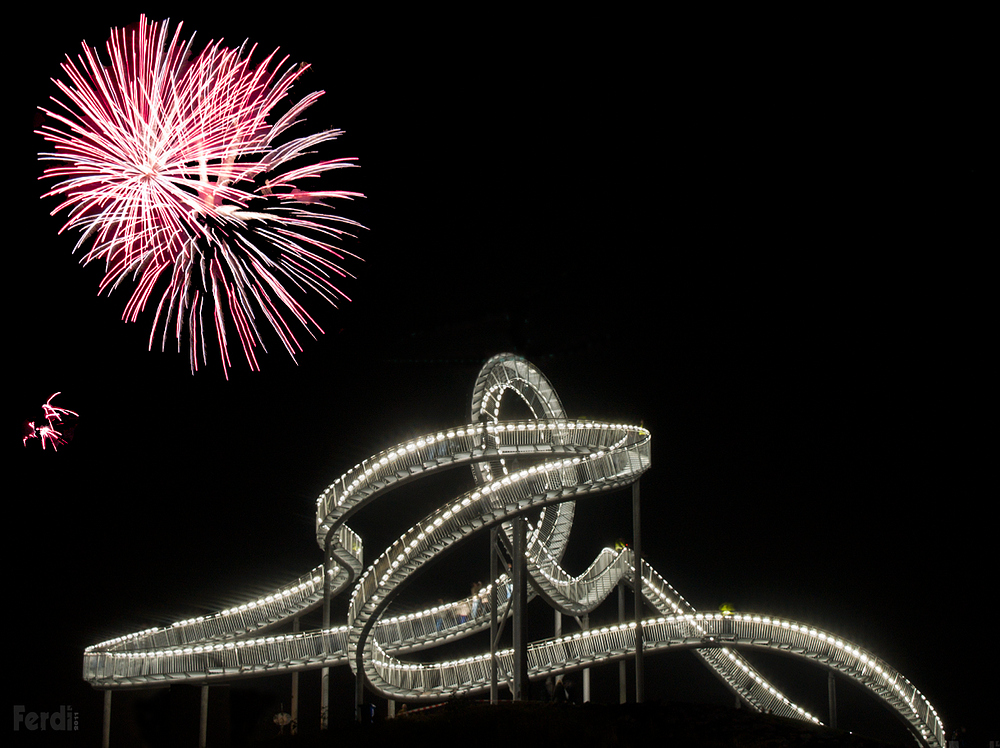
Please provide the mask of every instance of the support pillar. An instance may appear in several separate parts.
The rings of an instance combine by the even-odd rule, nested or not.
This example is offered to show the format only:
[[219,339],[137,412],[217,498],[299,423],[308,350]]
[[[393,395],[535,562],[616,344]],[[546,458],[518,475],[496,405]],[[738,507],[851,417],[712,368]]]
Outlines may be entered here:
[[636,655],[635,660],[636,682],[636,704],[644,702],[644,676],[643,655],[644,637],[641,623],[643,610],[642,581],[641,568],[642,564],[641,547],[640,483],[637,479],[632,485],[633,536],[634,572],[635,612],[636,625],[635,636]]
[[[328,536],[323,569],[323,619],[322,623],[324,632],[328,631],[331,625],[330,618],[331,595],[330,574],[330,540]],[[321,672],[320,727],[321,731],[327,730],[329,723],[329,667],[322,667]]]
[[361,722],[365,721],[364,712],[364,664],[360,646],[356,656],[355,695],[355,722]]
[[323,667],[321,673],[320,726],[321,731],[328,730],[329,702],[329,668]]
[[497,554],[498,529],[495,525],[490,532],[490,577],[491,581],[490,598],[490,670],[491,674],[490,689],[490,704],[496,704],[498,700],[498,682],[497,661],[496,657],[498,629],[497,608],[498,601],[497,590],[498,569]]
[[[619,700],[620,704],[625,704],[627,700],[627,671],[626,662],[624,659],[619,662]],[[625,620],[625,587],[624,580],[620,580],[618,584],[618,620],[619,624],[623,624]]]
[[111,716],[111,703],[112,691],[108,689],[104,691],[103,717],[102,734],[102,748],[109,748],[110,744]]
[[526,545],[526,519],[520,516],[512,519],[513,537],[512,569],[513,579],[513,638],[514,660],[513,685],[514,689],[513,700],[518,701],[526,700],[528,694],[527,641],[525,620],[527,571],[525,555]]
[[199,735],[199,748],[206,748],[207,744],[207,727],[208,715],[209,685],[201,685],[201,692],[200,714]]
[[[582,699],[585,704],[591,700],[591,671],[589,667],[583,668],[583,693]],[[589,630],[589,614],[585,614],[581,617],[577,615],[576,619],[582,631]]]
[[828,672],[828,694],[829,716],[829,727],[833,729],[837,728],[836,688],[835,683],[835,677],[832,670]]
[[[299,695],[299,671],[295,670],[292,674],[291,695],[291,715],[290,732],[293,736],[297,734]],[[293,618],[293,634],[299,633],[300,629],[300,620],[298,615]]]

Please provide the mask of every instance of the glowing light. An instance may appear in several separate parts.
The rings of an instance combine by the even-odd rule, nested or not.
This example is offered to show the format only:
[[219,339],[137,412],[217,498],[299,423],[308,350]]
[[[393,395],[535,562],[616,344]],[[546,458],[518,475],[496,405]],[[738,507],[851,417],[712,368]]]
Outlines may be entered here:
[[53,405],[52,400],[61,392],[56,392],[41,406],[43,413],[44,423],[32,421],[25,421],[23,431],[23,443],[26,447],[29,441],[38,438],[44,450],[49,443],[56,452],[58,446],[66,444],[71,436],[73,427],[73,420],[78,418],[78,414],[73,411]]
[[134,322],[152,301],[155,307],[149,346],[162,325],[162,348],[173,334],[179,350],[186,336],[192,373],[207,359],[206,316],[214,330],[222,363],[228,377],[230,335],[234,333],[251,368],[258,369],[257,347],[266,350],[258,324],[268,323],[293,359],[302,349],[289,322],[293,319],[312,336],[323,331],[300,303],[299,296],[313,291],[332,304],[347,298],[332,278],[349,276],[340,264],[346,254],[333,243],[361,225],[335,213],[328,200],[362,197],[360,193],[300,186],[332,170],[353,166],[353,159],[315,160],[316,149],[343,133],[333,129],[286,139],[282,137],[324,93],[316,91],[289,105],[284,100],[309,65],[292,65],[272,53],[256,66],[249,61],[257,47],[230,49],[214,41],[197,55],[182,37],[180,24],[171,37],[166,23],[149,22],[143,15],[137,24],[113,31],[106,46],[107,62],[84,43],[82,55],[61,64],[66,80],[55,80],[63,99],[52,97],[47,122],[37,131],[53,149],[39,157],[57,164],[45,169],[44,178],[59,180],[42,196],[62,198],[52,214],[67,213],[64,227],[82,232],[76,248],[90,241],[81,262],[101,262],[105,272],[98,292],[135,284],[122,318]]

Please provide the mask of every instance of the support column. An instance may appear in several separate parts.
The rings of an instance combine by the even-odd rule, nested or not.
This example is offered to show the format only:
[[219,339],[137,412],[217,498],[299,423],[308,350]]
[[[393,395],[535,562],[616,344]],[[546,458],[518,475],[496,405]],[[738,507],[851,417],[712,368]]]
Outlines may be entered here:
[[832,670],[828,672],[828,694],[829,716],[829,727],[833,729],[837,729],[837,718],[835,676]]
[[490,691],[490,704],[496,704],[498,699],[498,678],[496,654],[498,622],[497,617],[497,605],[498,601],[497,590],[498,569],[497,554],[498,529],[495,525],[490,532],[490,577],[491,581],[490,598],[490,670],[491,674]]
[[512,572],[513,576],[513,631],[514,667],[513,680],[515,701],[526,700],[528,686],[527,665],[527,645],[525,620],[527,571],[525,558],[526,542],[526,518],[518,516],[512,520],[513,536]]
[[199,738],[199,748],[206,748],[207,744],[207,727],[208,715],[209,685],[201,685],[201,692],[200,715]]
[[636,682],[636,704],[644,702],[644,677],[643,654],[644,638],[641,624],[643,609],[642,582],[641,569],[642,562],[641,549],[640,482],[636,480],[632,486],[633,534],[633,547],[635,574],[634,586],[635,598],[635,616],[636,622],[635,637],[636,653],[635,660]]
[[[291,695],[291,717],[290,732],[293,736],[297,734],[299,695],[299,671],[295,670],[292,674]],[[300,629],[300,620],[298,615],[293,618],[293,634],[299,633]]]
[[[582,700],[585,703],[590,701],[590,667],[583,669]],[[557,639],[562,636],[562,614],[558,609],[555,613],[555,631],[554,635]],[[577,616],[577,620],[583,630],[589,628],[589,616],[585,615],[581,619]]]
[[[625,704],[627,700],[627,671],[626,662],[624,659],[619,662],[619,700],[620,704]],[[620,580],[618,584],[618,620],[619,624],[623,624],[625,620],[625,587],[624,580]]]
[[[556,640],[562,637],[562,613],[558,610],[554,610],[554,630],[553,635]],[[551,698],[556,694],[552,693],[547,693],[547,698]]]
[[[323,616],[322,625],[325,633],[331,626],[330,619],[331,594],[330,581],[330,540],[328,536],[323,568]],[[329,721],[329,668],[324,666],[321,670],[320,730],[324,731],[328,729]]]
[[322,732],[328,729],[329,703],[329,668],[325,667],[321,669],[321,693],[320,708],[321,712],[320,717],[320,728]]
[[356,659],[355,694],[355,722],[361,722],[365,721],[364,712],[364,663],[360,647],[357,652]]
[[[365,705],[365,694],[364,690],[365,682],[363,652],[359,645],[356,652],[355,693],[355,722],[370,724],[372,715],[368,714]],[[362,568],[364,568],[364,560],[362,555],[359,559]],[[329,714],[329,707],[327,701],[327,706],[326,713]],[[354,551],[357,552],[359,549],[355,547]],[[329,686],[327,682],[327,691],[329,691]]]
[[104,690],[103,720],[102,733],[102,748],[109,748],[110,744],[111,716],[111,701],[112,693],[111,689]]

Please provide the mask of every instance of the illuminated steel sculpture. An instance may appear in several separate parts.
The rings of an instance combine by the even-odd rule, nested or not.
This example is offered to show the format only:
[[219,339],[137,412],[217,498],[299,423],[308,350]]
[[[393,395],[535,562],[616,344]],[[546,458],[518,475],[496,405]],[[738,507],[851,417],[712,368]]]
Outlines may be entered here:
[[[414,439],[374,455],[335,480],[317,499],[317,541],[329,558],[325,580],[322,566],[263,598],[207,616],[133,634],[87,648],[84,658],[84,678],[98,688],[111,689],[177,682],[206,683],[262,673],[349,665],[369,688],[390,699],[424,702],[489,690],[494,661],[504,682],[514,673],[516,652],[509,650],[435,662],[409,660],[407,654],[489,628],[492,614],[508,614],[511,583],[506,574],[496,577],[488,597],[476,595],[418,612],[392,614],[392,603],[418,570],[437,560],[439,555],[481,531],[497,528],[512,536],[514,523],[530,516],[524,553],[533,592],[562,613],[583,617],[595,609],[622,582],[639,589],[647,605],[658,613],[641,621],[643,652],[691,648],[749,708],[819,723],[819,719],[793,703],[741,656],[741,649],[764,649],[802,658],[857,682],[896,712],[925,746],[944,746],[942,724],[926,697],[883,660],[827,631],[775,616],[736,613],[699,613],[644,561],[638,567],[631,548],[604,549],[582,575],[572,577],[559,566],[573,525],[575,501],[634,484],[650,465],[650,433],[642,427],[568,417],[551,384],[537,368],[519,356],[503,353],[487,361],[475,383],[470,423]],[[354,513],[408,482],[463,464],[472,466],[476,487],[442,503],[368,564],[361,563],[361,540],[345,523]],[[526,646],[528,677],[538,679],[635,655],[637,622],[599,626]],[[348,622],[315,631],[278,634],[266,631],[350,589]],[[501,401],[510,393],[524,400],[534,417],[529,420],[502,420]]]
[[319,160],[316,149],[343,134],[335,129],[286,137],[324,92],[314,92],[293,103],[285,103],[291,89],[307,68],[270,55],[259,64],[250,64],[255,48],[230,49],[215,41],[195,55],[192,40],[182,40],[180,25],[171,37],[167,23],[148,22],[144,16],[130,28],[112,30],[104,59],[86,44],[76,62],[68,56],[62,67],[66,80],[55,80],[63,98],[52,97],[45,124],[38,131],[53,149],[39,157],[53,163],[43,176],[58,181],[43,195],[61,198],[53,213],[68,214],[64,228],[82,232],[77,247],[90,242],[81,262],[103,264],[102,292],[126,284],[135,285],[122,318],[133,322],[152,300],[156,308],[149,345],[162,324],[162,341],[187,338],[192,373],[207,356],[205,326],[213,327],[221,359],[228,375],[230,337],[237,339],[251,368],[259,368],[256,349],[264,347],[261,322],[272,328],[292,358],[302,349],[291,324],[323,332],[299,301],[305,292],[313,291],[331,303],[347,298],[331,278],[348,276],[340,264],[345,254],[334,242],[360,225],[336,213],[327,201],[360,197],[360,193],[306,187],[327,171],[352,166],[353,159]]

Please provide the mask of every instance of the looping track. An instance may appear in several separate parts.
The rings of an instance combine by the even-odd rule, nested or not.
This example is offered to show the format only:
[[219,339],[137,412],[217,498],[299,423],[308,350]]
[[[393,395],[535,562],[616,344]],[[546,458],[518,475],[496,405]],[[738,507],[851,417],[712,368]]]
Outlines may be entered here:
[[[644,598],[660,615],[642,621],[644,652],[691,647],[723,683],[753,709],[819,722],[784,695],[739,654],[740,649],[766,649],[817,663],[857,682],[897,713],[924,745],[943,746],[943,726],[927,699],[884,661],[826,631],[773,616],[700,614],[644,561],[637,572],[632,552],[603,550],[584,573],[574,578],[559,566],[572,528],[575,501],[633,484],[650,466],[650,433],[642,427],[567,418],[555,390],[539,370],[521,357],[502,353],[486,362],[474,386],[470,424],[416,438],[370,457],[332,483],[317,500],[317,542],[330,554],[328,594],[339,595],[351,588],[347,625],[293,634],[270,634],[265,631],[323,603],[323,566],[259,600],[165,628],[146,630],[87,648],[84,658],[84,678],[101,689],[180,681],[206,682],[272,672],[347,664],[362,672],[369,687],[389,698],[425,702],[489,689],[490,653],[441,662],[413,662],[402,655],[489,628],[488,604],[472,597],[417,613],[392,616],[391,605],[415,574],[476,533],[497,525],[510,532],[508,521],[524,514],[530,518],[526,558],[533,592],[564,613],[579,617],[592,611],[624,580],[630,587],[640,583]],[[380,500],[390,489],[462,464],[471,466],[477,487],[444,503],[400,536],[369,565],[363,565],[360,538],[345,524],[354,513]],[[538,678],[634,655],[636,623],[602,626],[529,645],[529,677]],[[511,393],[523,400],[533,415],[531,420],[501,421],[501,402]],[[513,652],[498,653],[501,678],[513,671]],[[500,609],[509,595],[506,576],[496,581]]]

